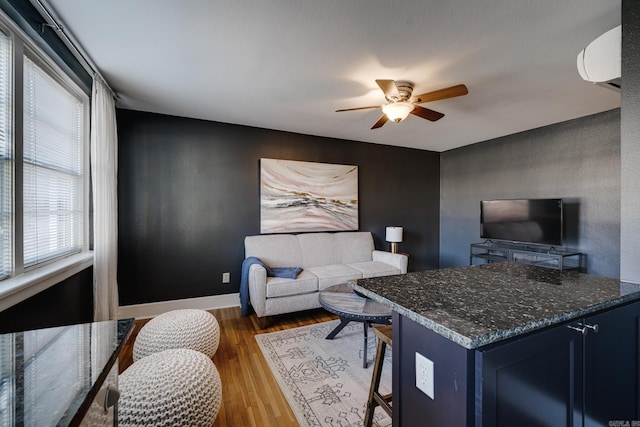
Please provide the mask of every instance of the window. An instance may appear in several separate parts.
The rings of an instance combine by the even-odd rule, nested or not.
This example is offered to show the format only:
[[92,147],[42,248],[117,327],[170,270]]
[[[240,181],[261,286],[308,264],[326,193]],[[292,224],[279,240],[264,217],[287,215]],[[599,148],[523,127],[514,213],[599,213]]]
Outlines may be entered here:
[[7,277],[12,273],[13,252],[13,214],[12,210],[13,194],[13,156],[11,128],[12,99],[11,94],[11,46],[9,36],[0,31],[0,279]]
[[27,40],[19,30],[7,25],[6,32],[0,32],[0,279],[18,276],[26,271],[74,253],[87,249],[88,201],[88,122],[89,98],[51,61]]
[[83,245],[83,221],[84,217],[83,198],[83,102],[52,78],[28,58],[24,58],[23,155],[23,236],[24,266],[29,267],[62,255],[80,251]]
[[[88,126],[89,98],[62,71],[28,40],[22,31],[0,12],[0,281],[0,293],[4,293],[1,303],[18,302],[31,295],[33,289],[39,290],[57,282],[86,267],[90,254],[86,253],[55,262],[62,257],[88,249]],[[80,386],[89,366],[85,360],[91,356],[90,348],[78,348],[77,341],[92,332],[57,328],[53,330],[24,332],[24,336],[0,335],[0,425],[14,425],[17,421],[25,425],[42,425],[54,414],[61,416]],[[52,406],[38,406],[43,390],[51,389],[51,381],[55,381],[60,392]],[[70,350],[74,355],[65,366],[66,378],[52,374],[51,365],[60,364],[60,355]],[[13,373],[18,368],[24,372],[24,381],[16,383]],[[12,412],[12,407],[34,409],[25,414]],[[83,258],[82,263],[73,258]]]

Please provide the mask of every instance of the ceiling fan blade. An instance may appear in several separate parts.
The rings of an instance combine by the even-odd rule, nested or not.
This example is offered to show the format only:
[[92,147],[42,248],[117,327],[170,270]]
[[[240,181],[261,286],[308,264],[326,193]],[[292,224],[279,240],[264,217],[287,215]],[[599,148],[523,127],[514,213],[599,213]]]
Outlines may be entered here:
[[376,106],[370,106],[351,108],[346,109],[342,109],[334,110],[337,112],[352,111],[357,110],[372,109],[377,108],[381,108],[380,104]]
[[414,109],[410,113],[431,121],[436,121],[445,116],[442,113],[432,110],[416,105],[414,105]]
[[388,120],[386,114],[383,114],[378,120],[372,127],[371,129],[376,129],[382,127]]
[[398,99],[402,98],[394,80],[376,80],[376,82],[385,95],[385,97],[393,99],[393,98]]
[[414,103],[421,103],[445,99],[465,95],[468,93],[468,88],[463,84],[454,86],[426,93],[412,97],[415,99]]

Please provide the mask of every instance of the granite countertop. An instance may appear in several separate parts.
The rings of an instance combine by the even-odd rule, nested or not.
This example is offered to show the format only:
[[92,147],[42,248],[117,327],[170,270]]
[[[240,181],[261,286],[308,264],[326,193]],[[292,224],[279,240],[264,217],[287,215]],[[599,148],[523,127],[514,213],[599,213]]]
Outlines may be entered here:
[[353,280],[349,283],[359,292],[468,349],[473,349],[548,326],[576,319],[609,307],[640,299],[640,285],[624,284],[617,280],[584,274],[573,271],[562,271],[509,262],[417,272],[400,275]]
[[79,423],[116,360],[121,347],[133,328],[134,319],[98,322],[12,333],[0,335],[0,425],[75,425]]

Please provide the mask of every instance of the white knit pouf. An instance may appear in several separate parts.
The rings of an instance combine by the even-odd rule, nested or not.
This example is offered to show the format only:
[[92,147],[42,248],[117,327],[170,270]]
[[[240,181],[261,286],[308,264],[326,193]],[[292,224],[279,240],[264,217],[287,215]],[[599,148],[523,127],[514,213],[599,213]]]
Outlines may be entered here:
[[212,358],[219,347],[220,331],[216,318],[209,312],[197,309],[184,309],[171,311],[159,315],[148,322],[142,327],[135,340],[132,355],[134,362],[139,360],[148,355],[168,349],[183,348],[192,349],[203,353]]
[[202,353],[189,349],[172,349],[152,354],[132,364],[119,376],[118,385],[120,396],[118,403],[118,423],[119,427],[150,426],[201,426],[211,427],[217,416],[221,404],[222,392],[220,376],[211,359]]

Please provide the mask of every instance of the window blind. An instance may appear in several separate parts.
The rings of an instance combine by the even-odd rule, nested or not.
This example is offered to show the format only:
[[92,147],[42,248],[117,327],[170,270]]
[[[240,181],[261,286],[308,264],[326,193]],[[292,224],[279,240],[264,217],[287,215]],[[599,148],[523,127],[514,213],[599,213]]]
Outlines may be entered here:
[[82,249],[83,242],[84,189],[83,184],[83,131],[84,125],[83,102],[68,89],[55,80],[31,59],[25,56],[24,60],[23,155],[23,215],[24,267],[29,267]]
[[12,118],[11,68],[11,45],[9,36],[0,31],[0,279],[12,275],[13,265],[13,214],[12,210],[13,190],[13,177]]

